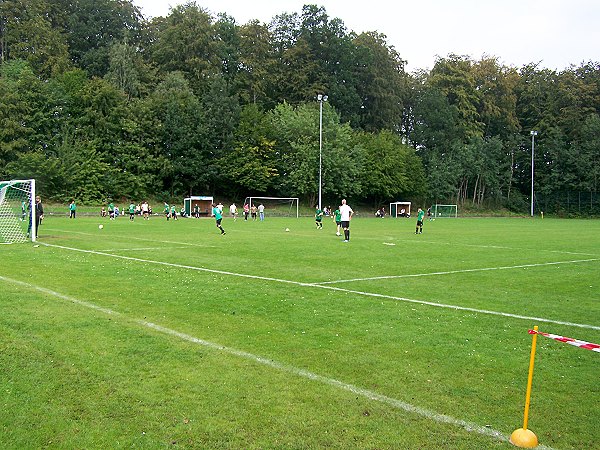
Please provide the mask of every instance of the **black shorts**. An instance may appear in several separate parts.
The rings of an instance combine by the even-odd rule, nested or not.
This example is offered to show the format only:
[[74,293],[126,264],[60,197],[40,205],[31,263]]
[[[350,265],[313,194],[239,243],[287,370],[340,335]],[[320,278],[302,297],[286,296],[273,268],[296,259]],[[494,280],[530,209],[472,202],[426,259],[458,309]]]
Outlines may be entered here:
[[216,225],[217,227],[221,225],[222,218],[220,219],[216,219]]
[[339,226],[341,226],[342,222],[340,221],[336,221],[336,225]]
[[341,224],[342,228],[349,228],[350,222],[351,221],[341,221]]
[[423,221],[422,220],[418,220],[417,222],[417,226],[420,227],[424,226],[423,225]]

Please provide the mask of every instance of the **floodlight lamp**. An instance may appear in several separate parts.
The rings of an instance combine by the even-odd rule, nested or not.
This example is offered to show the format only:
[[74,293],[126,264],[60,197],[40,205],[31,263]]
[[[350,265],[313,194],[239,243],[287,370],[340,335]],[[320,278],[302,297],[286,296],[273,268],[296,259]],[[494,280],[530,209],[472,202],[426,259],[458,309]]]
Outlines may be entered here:
[[323,101],[327,102],[326,101],[328,100],[328,96],[326,95],[323,96]]
[[534,130],[533,129],[530,133],[530,135],[535,136],[537,136],[538,132]]
[[318,94],[317,96],[317,100],[320,101],[322,101],[323,97],[323,96],[322,94]]

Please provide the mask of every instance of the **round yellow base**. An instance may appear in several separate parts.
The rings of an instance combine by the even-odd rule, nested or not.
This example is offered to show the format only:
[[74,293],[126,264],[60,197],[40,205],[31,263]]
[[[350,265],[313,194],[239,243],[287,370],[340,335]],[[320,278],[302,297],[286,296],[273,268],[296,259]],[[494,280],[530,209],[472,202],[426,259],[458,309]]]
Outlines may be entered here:
[[510,439],[510,443],[518,447],[525,448],[533,448],[538,446],[538,440],[536,435],[531,431],[527,429],[519,428],[512,433]]

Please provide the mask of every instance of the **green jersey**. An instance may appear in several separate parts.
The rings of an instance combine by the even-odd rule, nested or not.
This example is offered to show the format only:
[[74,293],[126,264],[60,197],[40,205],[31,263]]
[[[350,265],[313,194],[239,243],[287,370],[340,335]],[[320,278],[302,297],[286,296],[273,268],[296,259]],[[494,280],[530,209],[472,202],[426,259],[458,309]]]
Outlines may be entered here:
[[212,214],[213,214],[216,220],[218,220],[222,219],[222,214],[220,209],[216,207],[215,206],[212,210]]
[[130,214],[134,214],[135,212],[135,206],[132,202],[129,206],[129,212]]
[[76,206],[75,202],[71,202],[73,203],[70,203],[69,207],[70,211],[74,211],[76,210]]
[[170,208],[168,204],[166,202],[164,205],[164,211],[167,215],[170,211]]
[[423,221],[424,216],[425,212],[422,210],[418,212],[417,221]]
[[341,213],[339,209],[336,209],[334,213],[335,221],[337,222],[341,222]]
[[322,210],[317,208],[315,214],[315,220],[317,221],[321,221],[322,219],[323,214]]
[[114,204],[112,203],[111,202],[108,206],[108,211],[110,212],[114,211]]

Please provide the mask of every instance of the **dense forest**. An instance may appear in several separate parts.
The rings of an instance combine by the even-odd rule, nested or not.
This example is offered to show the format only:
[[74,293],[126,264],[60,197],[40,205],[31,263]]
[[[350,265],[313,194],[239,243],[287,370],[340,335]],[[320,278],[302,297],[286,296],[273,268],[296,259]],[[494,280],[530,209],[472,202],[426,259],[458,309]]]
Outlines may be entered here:
[[503,66],[496,57],[473,58],[454,54],[438,58],[430,71],[406,72],[401,53],[376,31],[358,34],[346,28],[341,19],[329,17],[324,7],[305,5],[300,12],[284,12],[265,24],[255,20],[242,25],[226,14],[215,16],[193,1],[173,8],[168,16],[146,19],[129,0],[3,0],[0,4],[0,179],[34,177],[44,197],[62,202],[72,197],[83,203],[102,202],[109,198],[170,198],[190,194],[223,196],[234,200],[250,195],[297,196],[313,204],[318,192],[320,93],[329,97],[322,105],[322,168],[324,201],[335,201],[342,196],[372,204],[394,200],[447,203],[527,212],[530,199],[532,129],[538,133],[535,139],[535,192],[547,210],[562,211],[565,195],[584,203],[584,210],[599,208],[600,142],[600,62],[581,62],[558,72],[540,67],[535,61],[520,68]]

